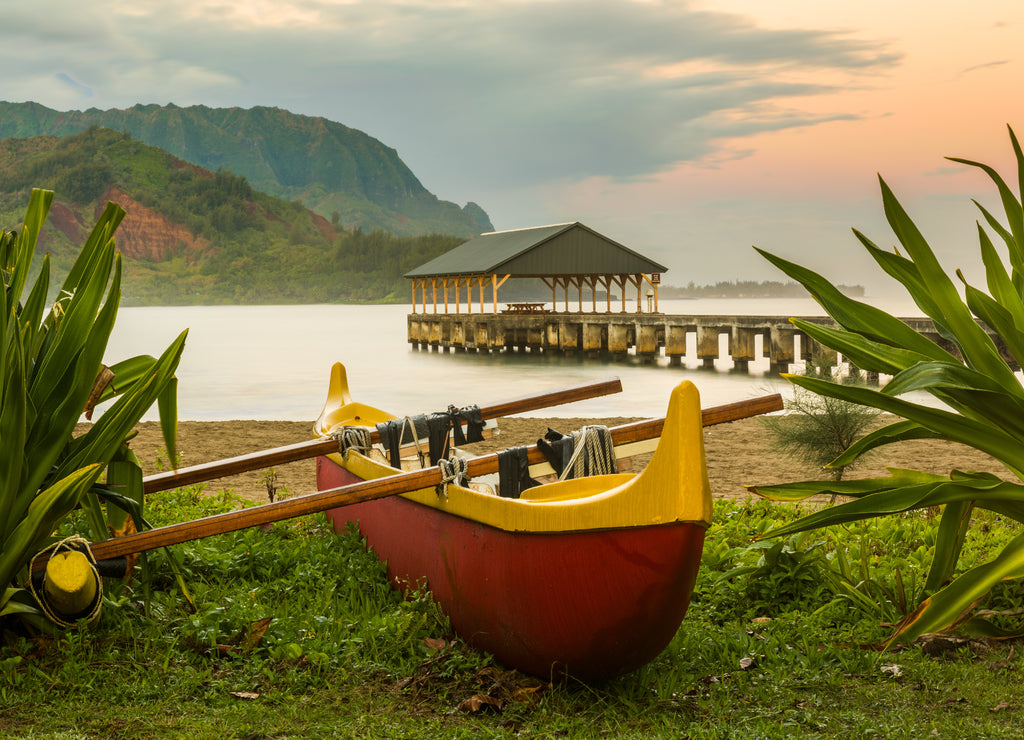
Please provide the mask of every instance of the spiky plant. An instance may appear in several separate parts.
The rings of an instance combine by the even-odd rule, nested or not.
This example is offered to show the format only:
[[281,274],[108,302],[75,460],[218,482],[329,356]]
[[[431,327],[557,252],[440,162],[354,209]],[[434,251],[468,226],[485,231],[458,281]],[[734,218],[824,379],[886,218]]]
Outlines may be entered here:
[[[123,444],[141,417],[158,401],[165,442],[174,460],[176,428],[176,369],[185,341],[184,331],[158,359],[139,355],[107,368],[102,363],[120,302],[121,262],[112,235],[126,213],[118,205],[108,204],[74,263],[54,303],[49,303],[50,267],[47,255],[31,288],[25,293],[36,245],[54,196],[51,191],[33,190],[20,231],[0,231],[0,271],[3,281],[0,308],[0,378],[3,384],[0,399],[0,590],[0,616],[33,611],[34,605],[19,585],[25,582],[29,559],[52,540],[52,533],[73,508],[84,507],[90,540],[107,538],[107,510],[101,500],[129,508],[140,493],[141,473]],[[74,437],[75,426],[87,409],[116,396],[116,400],[82,436]],[[112,461],[116,466],[104,476]]]
[[[880,390],[837,384],[819,378],[788,376],[791,383],[814,392],[894,414],[902,418],[864,437],[830,464],[839,467],[882,445],[913,439],[935,439],[963,443],[984,452],[1001,462],[1018,481],[1005,481],[991,474],[954,470],[947,477],[919,471],[891,469],[889,477],[841,482],[826,480],[750,488],[761,495],[778,500],[799,500],[816,494],[839,494],[856,500],[811,514],[765,536],[779,536],[830,525],[938,506],[942,511],[923,600],[899,625],[892,639],[909,640],[928,632],[952,629],[969,619],[973,610],[999,581],[1024,577],[1024,533],[1017,536],[987,563],[957,574],[957,563],[976,508],[987,509],[1024,524],[1024,450],[1024,388],[1016,371],[1024,360],[1024,210],[1020,199],[993,168],[972,160],[951,160],[986,171],[998,190],[1007,221],[1005,225],[977,202],[985,222],[1006,246],[1005,263],[983,225],[977,227],[986,279],[985,289],[970,285],[957,270],[964,294],[941,266],[929,244],[884,181],[880,180],[885,215],[899,242],[898,250],[884,251],[855,229],[856,237],[882,269],[904,286],[917,305],[932,321],[939,336],[956,348],[952,353],[879,308],[847,298],[819,274],[758,249],[773,264],[804,286],[840,327],[831,328],[793,319],[794,325],[821,344],[839,352],[860,368],[893,377]],[[1012,128],[1009,132],[1018,167],[1018,191],[1024,188],[1024,156]],[[933,408],[904,398],[911,391],[925,391],[943,403],[943,408]]]

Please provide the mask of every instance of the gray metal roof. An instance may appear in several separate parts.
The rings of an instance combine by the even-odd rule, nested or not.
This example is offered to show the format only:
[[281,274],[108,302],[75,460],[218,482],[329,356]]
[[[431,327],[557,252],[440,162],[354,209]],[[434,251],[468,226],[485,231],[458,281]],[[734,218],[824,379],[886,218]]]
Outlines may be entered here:
[[598,233],[578,222],[482,234],[405,274],[405,278],[435,277],[455,275],[507,274],[515,277],[596,274],[641,274],[666,272],[667,268]]

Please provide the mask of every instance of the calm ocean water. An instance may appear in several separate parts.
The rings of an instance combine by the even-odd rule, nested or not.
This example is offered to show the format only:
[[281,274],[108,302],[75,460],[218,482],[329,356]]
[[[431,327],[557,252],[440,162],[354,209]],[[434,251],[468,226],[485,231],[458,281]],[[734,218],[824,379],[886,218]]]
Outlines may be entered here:
[[[697,384],[705,407],[788,390],[787,382],[767,374],[769,362],[751,363],[751,373],[730,372],[731,360],[719,360],[715,371],[700,369],[691,345],[685,366],[670,368],[665,357],[656,366],[574,358],[497,353],[492,354],[440,353],[413,349],[406,343],[406,319],[410,306],[313,305],[309,306],[250,306],[122,308],[107,352],[108,363],[139,354],[159,354],[182,329],[190,330],[179,371],[179,420],[314,420],[319,414],[325,399],[330,368],[335,361],[344,362],[355,399],[399,414],[437,411],[450,405],[487,404],[617,375],[622,381],[623,393],[534,413],[539,416],[663,416],[671,388],[685,379]],[[661,301],[662,313],[748,315],[823,315],[811,299],[725,300]],[[882,306],[898,315],[920,315],[912,306]],[[146,419],[157,419],[155,410]]]

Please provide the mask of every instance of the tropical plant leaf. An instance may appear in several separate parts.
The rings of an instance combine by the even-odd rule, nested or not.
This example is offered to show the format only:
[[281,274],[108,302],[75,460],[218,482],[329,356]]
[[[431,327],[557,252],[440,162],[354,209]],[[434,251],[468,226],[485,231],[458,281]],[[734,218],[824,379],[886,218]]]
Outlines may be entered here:
[[[129,510],[134,520],[142,524],[141,468],[122,445],[139,419],[155,403],[160,403],[161,421],[173,441],[173,423],[165,417],[176,412],[174,373],[184,345],[184,334],[158,358],[134,358],[114,365],[129,370],[110,387],[107,396],[118,398],[88,431],[75,440],[74,428],[93,393],[120,304],[121,264],[112,237],[125,211],[110,203],[96,223],[63,284],[57,300],[47,306],[51,262],[46,257],[27,299],[22,299],[38,237],[54,194],[37,190],[32,194],[20,234],[0,230],[0,272],[4,281],[0,302],[0,401],[0,583],[9,583],[51,536],[54,529],[74,507],[81,505],[93,539],[107,536],[108,515],[116,521],[122,508]],[[0,614],[30,617],[31,605],[17,600],[21,591],[8,591],[0,602]],[[97,496],[99,474],[114,459],[106,482],[120,490],[106,490],[107,510]]]
[[965,283],[965,298],[972,311],[990,327],[997,332],[1010,353],[1014,358],[1018,365],[1024,357],[1024,333],[1020,329],[1024,324],[1018,324],[1018,320],[1007,308],[979,290]]
[[[900,485],[878,490],[851,501],[814,512],[798,520],[763,534],[758,539],[785,536],[817,528],[959,502],[1020,501],[1024,496],[1024,485],[983,478],[967,478],[956,480],[945,479],[908,485]],[[830,485],[825,481],[819,481],[823,493],[841,493],[843,487]],[[755,487],[755,492],[762,490]]]
[[1018,440],[999,429],[948,411],[925,406],[893,397],[885,393],[862,387],[840,385],[819,379],[795,375],[785,375],[791,382],[817,393],[880,409],[915,422],[948,439],[970,445],[986,452],[1016,470],[1024,470],[1024,450]]
[[954,335],[963,355],[964,361],[970,366],[1003,382],[1013,379],[1013,373],[1002,359],[988,333],[979,326],[961,299],[952,281],[943,269],[922,234],[884,181],[880,178],[884,210],[890,225],[914,262],[927,286],[931,301],[940,313],[932,318],[936,323],[944,325]]
[[873,431],[864,436],[852,445],[841,455],[826,466],[828,467],[849,465],[864,453],[885,445],[903,441],[926,439],[948,439],[943,436],[912,421],[902,420]]
[[947,504],[943,509],[934,547],[934,555],[925,586],[925,594],[932,594],[943,585],[953,573],[957,564],[970,523],[974,508],[974,500],[970,500]]
[[876,245],[865,235],[855,228],[853,232],[856,237],[865,247],[869,254],[882,269],[905,286],[917,306],[928,316],[932,318],[940,335],[948,339],[954,339],[941,320],[936,321],[936,317],[942,317],[942,311],[933,300],[915,263],[911,260],[895,252],[883,250]]
[[992,561],[973,568],[963,573],[947,586],[927,599],[899,625],[896,633],[889,641],[903,640],[910,641],[925,633],[943,631],[953,628],[967,617],[977,604],[981,602],[994,585],[1002,580],[1024,578],[1024,534],[1019,534],[1010,541]]
[[895,347],[872,340],[859,334],[800,319],[793,318],[789,321],[803,333],[818,342],[841,353],[843,357],[861,369],[885,374],[892,375],[918,362],[931,360],[929,356]]
[[745,486],[748,490],[770,500],[781,501],[800,501],[812,496],[829,495],[858,498],[871,494],[919,484],[934,484],[947,480],[945,476],[917,471],[889,468],[890,475],[882,478],[858,479],[837,481],[833,480],[818,480],[759,486],[755,485]]
[[[1018,327],[1024,327],[1024,304],[1018,291],[986,232],[979,224],[977,228],[981,255],[986,274],[986,283],[994,302],[1013,317],[1013,323]],[[958,270],[957,275],[966,286],[966,281]]]
[[76,470],[38,494],[29,506],[24,517],[12,530],[6,539],[0,552],[0,583],[10,583],[19,569],[25,565],[25,553],[36,553],[59,521],[77,505],[83,495],[95,481],[102,467],[99,463]]
[[755,247],[760,254],[790,277],[800,283],[841,327],[879,343],[901,348],[939,360],[950,359],[952,356],[933,342],[924,337],[896,318],[876,307],[851,299],[829,283],[826,279],[814,272]]

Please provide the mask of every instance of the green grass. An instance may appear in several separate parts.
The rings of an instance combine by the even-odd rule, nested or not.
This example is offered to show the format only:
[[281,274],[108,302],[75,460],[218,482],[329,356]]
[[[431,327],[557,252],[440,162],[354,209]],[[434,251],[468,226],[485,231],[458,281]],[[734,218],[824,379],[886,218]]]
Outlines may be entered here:
[[[691,610],[672,644],[659,658],[636,673],[603,685],[549,684],[507,671],[459,642],[426,594],[404,601],[386,585],[383,567],[354,534],[336,538],[320,516],[222,536],[175,549],[195,610],[191,611],[164,552],[151,553],[146,564],[148,584],[137,578],[131,589],[109,587],[104,615],[97,628],[35,639],[8,632],[0,656],[0,736],[36,738],[592,737],[739,738],[809,737],[906,738],[932,737],[1017,738],[1023,705],[1019,689],[1024,661],[1013,643],[972,641],[930,657],[920,644],[879,652],[878,645],[892,629],[879,623],[899,609],[876,595],[894,590],[896,564],[909,584],[937,521],[921,516],[879,520],[787,542],[774,551],[751,544],[753,535],[800,515],[796,506],[718,504]],[[200,496],[195,488],[155,496],[148,513],[155,524],[207,514],[237,505],[231,495]],[[866,565],[879,607],[852,600],[842,588],[838,552],[846,557],[848,574]],[[994,517],[966,548],[965,559],[979,557],[1016,533],[1015,527]],[[1001,609],[1021,606],[1020,585],[1008,584],[991,597]],[[489,695],[503,707],[470,712],[459,708],[478,695]],[[272,618],[259,640],[257,626]]]

